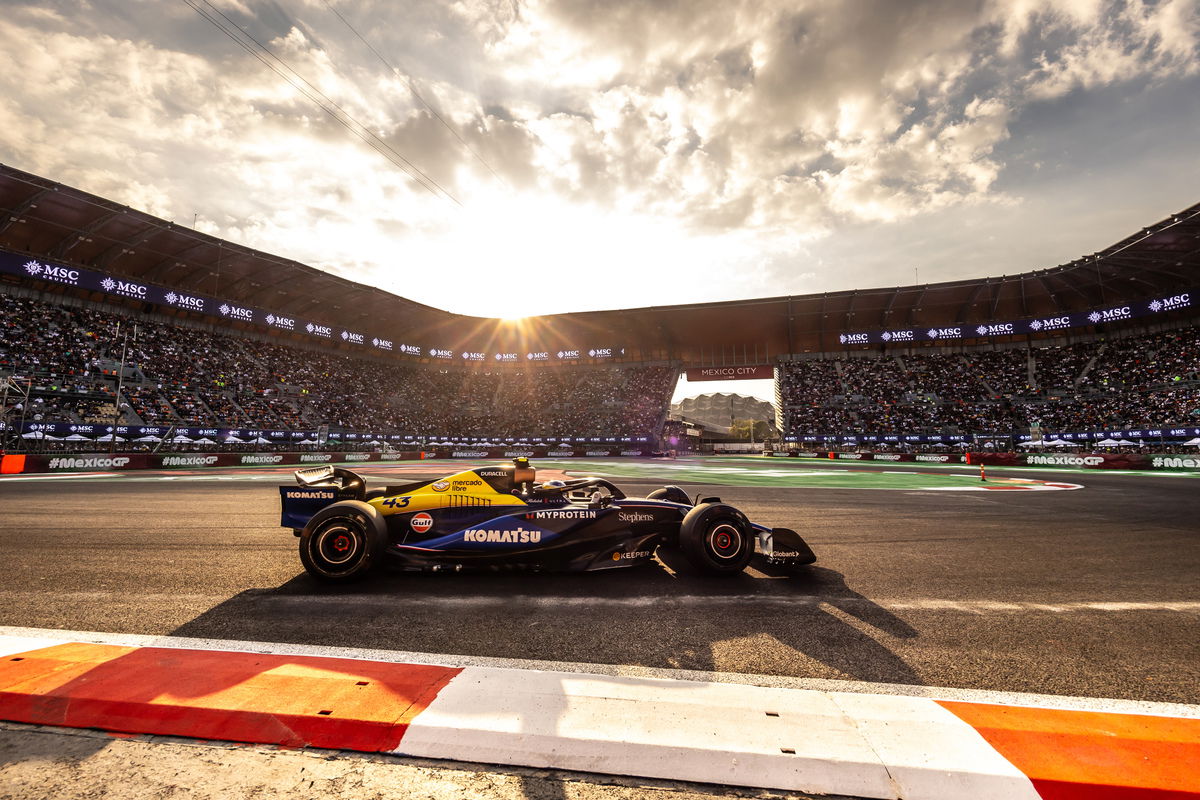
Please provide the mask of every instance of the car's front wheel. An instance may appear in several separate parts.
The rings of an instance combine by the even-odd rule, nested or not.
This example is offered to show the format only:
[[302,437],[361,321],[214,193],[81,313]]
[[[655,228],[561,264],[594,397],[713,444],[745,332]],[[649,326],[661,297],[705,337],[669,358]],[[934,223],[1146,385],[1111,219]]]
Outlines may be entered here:
[[300,558],[306,570],[320,580],[331,582],[344,582],[360,578],[369,572],[379,560],[385,545],[385,537],[375,523],[369,506],[362,510],[347,502],[327,507],[314,516],[301,534],[299,545]]
[[740,513],[731,506],[715,503],[696,505],[683,519],[680,529],[680,547],[692,566],[702,572],[714,575],[727,575],[739,573],[748,565],[754,553],[754,540],[752,530]]

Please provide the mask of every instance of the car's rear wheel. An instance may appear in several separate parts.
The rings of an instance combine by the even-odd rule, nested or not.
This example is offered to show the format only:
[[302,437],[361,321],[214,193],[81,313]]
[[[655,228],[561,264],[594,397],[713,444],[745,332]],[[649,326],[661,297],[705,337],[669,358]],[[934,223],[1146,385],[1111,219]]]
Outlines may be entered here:
[[345,582],[363,577],[375,566],[384,548],[384,537],[367,512],[349,505],[338,504],[324,509],[312,518],[301,535],[299,545],[300,558],[306,570],[320,580],[331,582]]
[[751,528],[733,507],[722,504],[702,504],[695,507],[685,516],[680,528],[680,547],[691,565],[700,572],[713,575],[731,575],[743,571],[750,561],[754,553],[754,541]]

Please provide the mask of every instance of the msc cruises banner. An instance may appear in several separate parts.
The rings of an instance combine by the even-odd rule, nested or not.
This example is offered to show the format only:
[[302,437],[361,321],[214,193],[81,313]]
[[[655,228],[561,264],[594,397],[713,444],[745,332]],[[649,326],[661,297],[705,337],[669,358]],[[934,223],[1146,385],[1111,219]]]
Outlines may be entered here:
[[0,272],[142,301],[201,314],[215,318],[254,324],[270,329],[304,335],[319,341],[340,342],[377,351],[467,363],[508,363],[592,360],[597,361],[622,358],[626,355],[625,349],[617,346],[592,346],[587,348],[561,349],[524,353],[450,349],[420,344],[398,342],[360,330],[352,330],[246,305],[209,295],[185,292],[81,268],[0,251]]
[[[788,442],[835,444],[879,444],[886,445],[917,444],[942,444],[951,445],[992,441],[1007,443],[1010,439],[1019,442],[1031,442],[1034,438],[1029,434],[975,434],[935,435],[890,433],[865,435],[859,434],[810,434],[787,436],[784,440]],[[1182,426],[1168,426],[1152,428],[1053,433],[1045,433],[1041,441],[1063,440],[1082,444],[1107,440],[1125,441],[1137,444],[1139,440],[1151,440],[1155,442],[1162,440],[1187,440],[1200,437],[1200,427]]]

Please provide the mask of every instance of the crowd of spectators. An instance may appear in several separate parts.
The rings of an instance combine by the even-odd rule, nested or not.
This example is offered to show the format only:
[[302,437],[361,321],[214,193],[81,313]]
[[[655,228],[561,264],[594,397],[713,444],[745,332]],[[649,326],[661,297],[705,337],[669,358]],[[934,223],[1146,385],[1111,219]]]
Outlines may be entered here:
[[[678,372],[672,368],[615,366],[478,369],[409,364],[360,358],[143,320],[134,323],[100,311],[69,308],[0,293],[0,317],[5,335],[0,346],[0,374],[31,378],[40,393],[46,385],[75,381],[88,393],[99,393],[121,407],[121,424],[309,430],[328,424],[333,429],[382,431],[456,437],[653,436],[664,419]],[[40,415],[48,421],[83,422],[82,415],[65,405]],[[124,352],[124,377],[118,375]]]
[[1024,430],[1039,424],[1049,430],[1105,430],[1200,424],[1200,328],[1187,329],[1061,346],[975,352],[842,357],[790,362],[781,370],[780,394],[788,422],[785,434],[910,432],[959,433]]

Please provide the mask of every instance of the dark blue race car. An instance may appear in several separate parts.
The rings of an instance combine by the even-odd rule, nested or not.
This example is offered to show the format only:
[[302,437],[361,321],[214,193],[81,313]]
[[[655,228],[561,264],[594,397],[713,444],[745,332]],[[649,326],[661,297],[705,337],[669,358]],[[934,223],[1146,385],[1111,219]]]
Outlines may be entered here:
[[607,480],[596,478],[537,482],[535,470],[524,457],[512,463],[474,468],[438,479],[368,490],[361,475],[328,465],[296,471],[297,486],[280,487],[283,525],[299,536],[300,559],[308,572],[318,579],[337,582],[359,578],[382,564],[408,570],[521,569],[540,571],[588,571],[626,567],[650,561],[658,548],[678,549],[695,571],[715,575],[739,574],[757,553],[770,564],[790,568],[814,563],[815,556],[799,534],[791,529],[766,527],[750,522],[742,512],[712,496],[693,502],[680,488],[666,485],[643,498],[629,497]]

